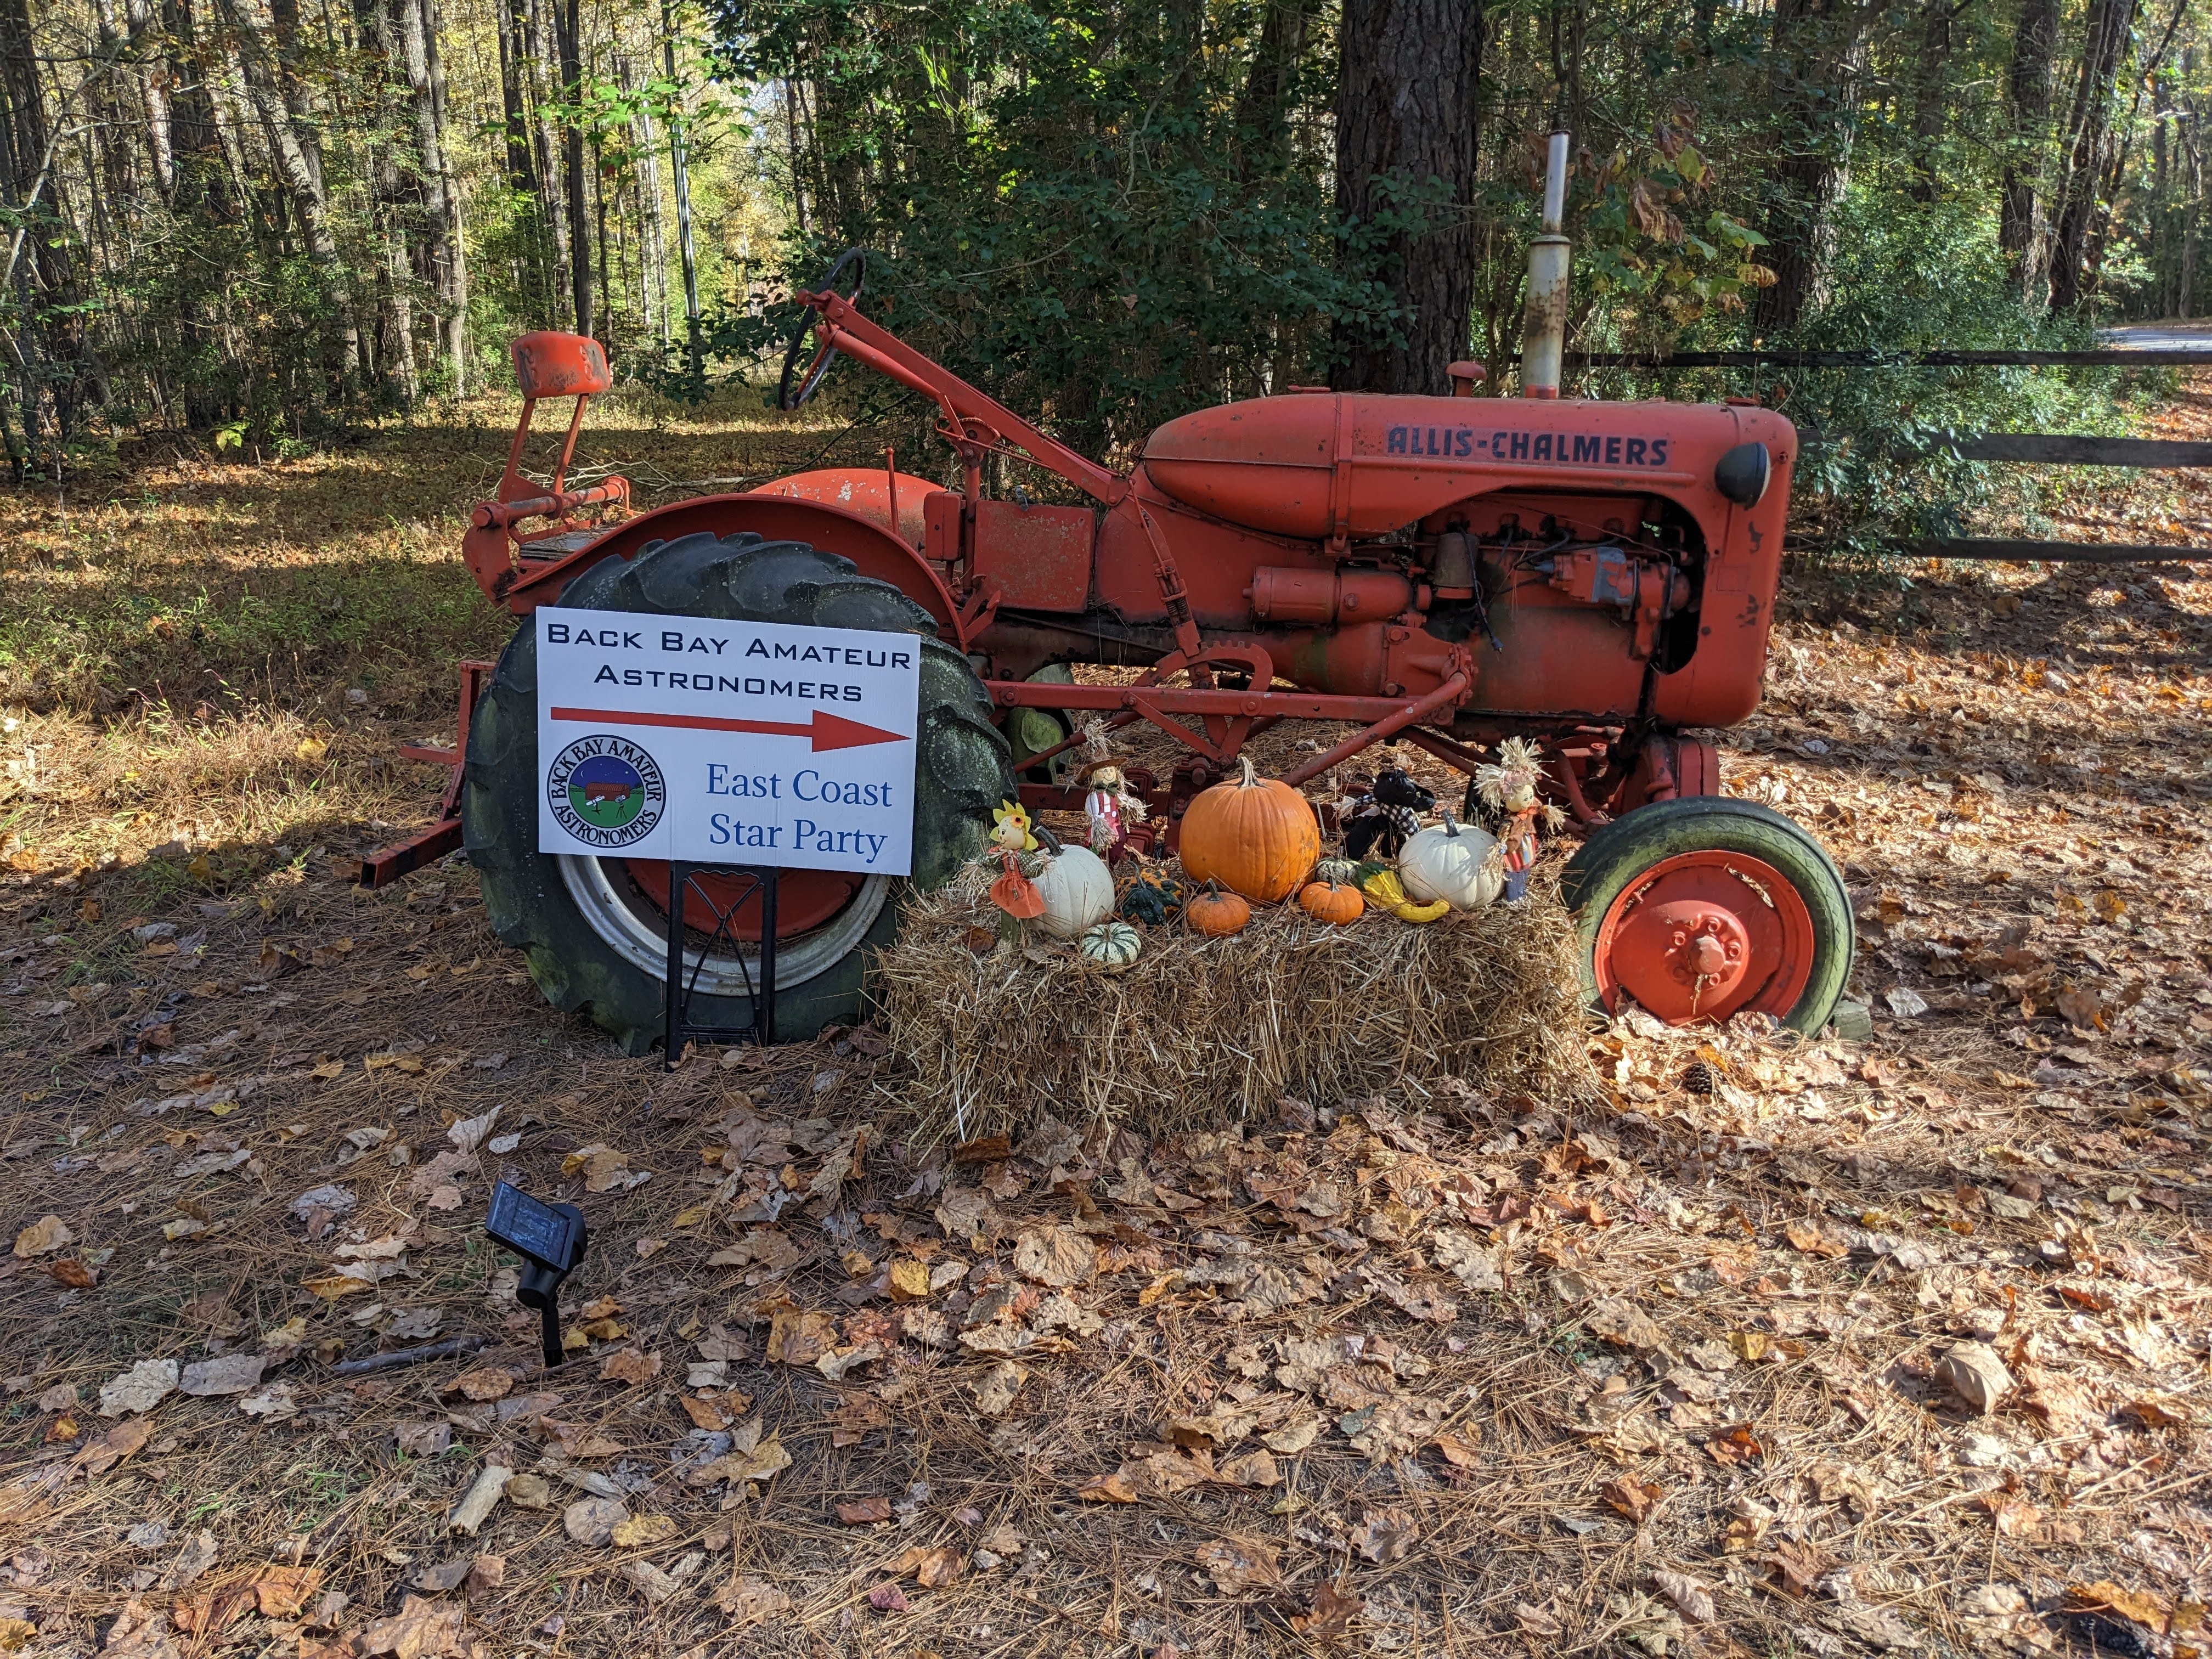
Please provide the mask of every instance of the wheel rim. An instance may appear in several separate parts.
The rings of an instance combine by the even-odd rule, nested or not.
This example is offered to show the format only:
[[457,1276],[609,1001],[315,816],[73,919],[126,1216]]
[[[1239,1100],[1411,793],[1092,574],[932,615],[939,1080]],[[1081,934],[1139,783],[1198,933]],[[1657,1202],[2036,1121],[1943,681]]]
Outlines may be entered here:
[[1785,1018],[1795,1008],[1811,981],[1816,942],[1810,913],[1802,896],[1778,870],[1761,860],[1724,849],[1709,848],[1677,854],[1654,864],[1632,880],[1607,908],[1594,940],[1593,963],[1600,996],[1608,1012],[1617,1012],[1623,991],[1653,1015],[1672,1024],[1723,1020],[1746,1010]]
[[[866,878],[853,872],[793,869],[782,872],[777,894],[777,935],[780,944],[795,939],[829,923],[854,896]],[[624,861],[624,868],[657,914],[665,915],[669,876],[666,861],[632,858]],[[722,910],[750,893],[750,883],[737,878],[700,872],[690,878],[692,890]],[[741,941],[757,944],[760,936],[758,905],[754,903],[732,930]],[[694,898],[687,898],[687,933],[704,934],[702,921],[712,921],[708,911]]]
[[[661,981],[666,979],[667,919],[661,905],[655,905],[623,860],[563,854],[556,857],[564,885],[592,931],[633,967]],[[779,989],[798,985],[829,971],[859,945],[880,914],[891,891],[891,878],[873,874],[864,878],[844,907],[815,931],[789,939],[780,926],[775,975]],[[758,978],[757,951],[720,951],[704,957],[696,949],[684,951],[687,981],[696,968],[697,991],[720,996],[744,996]]]

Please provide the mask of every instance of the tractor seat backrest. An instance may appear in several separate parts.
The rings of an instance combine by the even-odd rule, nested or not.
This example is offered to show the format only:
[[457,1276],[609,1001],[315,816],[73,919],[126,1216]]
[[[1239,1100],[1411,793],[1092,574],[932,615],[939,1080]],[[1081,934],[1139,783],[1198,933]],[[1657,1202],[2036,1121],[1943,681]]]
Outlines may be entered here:
[[523,334],[514,340],[511,349],[520,390],[527,400],[605,393],[612,385],[611,369],[601,344],[593,338],[561,331],[544,331]]

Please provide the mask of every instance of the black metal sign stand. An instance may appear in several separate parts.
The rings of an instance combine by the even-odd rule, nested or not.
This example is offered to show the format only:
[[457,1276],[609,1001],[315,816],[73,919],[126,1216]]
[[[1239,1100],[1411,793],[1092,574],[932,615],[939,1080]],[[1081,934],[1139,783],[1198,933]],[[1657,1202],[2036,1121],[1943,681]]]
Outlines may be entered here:
[[[665,986],[664,1066],[672,1070],[690,1042],[733,1042],[750,1037],[764,1048],[774,1043],[778,870],[770,867],[684,863],[669,861],[669,932]],[[748,1025],[725,1027],[694,1024],[689,1015],[699,972],[708,957],[724,941],[740,964],[753,1014]],[[687,982],[684,965],[685,915],[687,892],[714,918],[700,950],[700,966],[691,969]],[[757,897],[760,921],[759,977],[756,985],[736,932],[738,914]],[[725,907],[694,879],[702,874],[739,878],[736,896]]]

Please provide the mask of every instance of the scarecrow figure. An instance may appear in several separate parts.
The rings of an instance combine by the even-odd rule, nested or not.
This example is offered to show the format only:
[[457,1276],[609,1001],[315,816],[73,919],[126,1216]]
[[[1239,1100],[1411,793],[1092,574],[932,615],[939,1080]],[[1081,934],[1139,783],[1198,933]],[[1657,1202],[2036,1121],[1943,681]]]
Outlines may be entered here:
[[1121,863],[1149,844],[1149,832],[1138,830],[1133,846],[1128,827],[1145,823],[1149,811],[1142,798],[1130,789],[1121,767],[1111,756],[1103,720],[1094,720],[1085,726],[1084,750],[1087,759],[1079,775],[1079,781],[1088,789],[1083,804],[1090,825],[1089,849],[1110,866]]
[[1346,855],[1356,862],[1366,860],[1377,847],[1383,857],[1395,858],[1408,838],[1419,829],[1419,814],[1435,807],[1435,794],[1413,779],[1401,766],[1385,767],[1373,781],[1357,775],[1350,781],[1352,793],[1346,803],[1344,842]]
[[1004,915],[999,931],[1002,943],[1018,944],[1026,922],[1043,914],[1045,902],[1024,869],[1024,854],[1037,852],[1039,844],[1033,835],[1026,811],[1016,802],[1004,801],[993,811],[994,827],[990,838],[991,851],[1002,866],[1003,872],[991,883],[987,896]]
[[1498,762],[1478,764],[1473,779],[1473,791],[1493,815],[1506,877],[1504,897],[1509,903],[1519,901],[1526,891],[1529,872],[1537,856],[1537,825],[1556,830],[1566,822],[1566,814],[1556,805],[1538,800],[1535,788],[1544,775],[1540,753],[1534,743],[1521,738],[1507,738],[1499,744]]

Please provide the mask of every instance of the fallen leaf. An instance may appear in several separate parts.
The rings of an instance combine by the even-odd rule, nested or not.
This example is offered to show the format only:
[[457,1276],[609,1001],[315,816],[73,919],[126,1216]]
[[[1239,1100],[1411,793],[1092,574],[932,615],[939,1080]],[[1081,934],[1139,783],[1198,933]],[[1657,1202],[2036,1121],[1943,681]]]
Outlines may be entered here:
[[1946,1385],[1981,1414],[1990,1413],[2013,1385],[2013,1379],[1999,1357],[1986,1345],[1977,1341],[1955,1343],[1947,1352],[1939,1367],[1939,1374]]
[[713,1605],[742,1627],[763,1621],[790,1608],[790,1598],[781,1589],[760,1578],[740,1575],[732,1577],[714,1597]]
[[1662,1346],[1666,1339],[1663,1331],[1642,1310],[1623,1298],[1609,1298],[1594,1304],[1585,1316],[1585,1323],[1591,1334],[1613,1345],[1638,1349],[1651,1349]]
[[460,1652],[463,1612],[459,1608],[446,1608],[409,1594],[404,1599],[400,1613],[370,1624],[356,1639],[356,1650],[363,1656],[391,1654],[393,1659],[428,1659]]
[[1408,1553],[1417,1535],[1412,1516],[1403,1510],[1389,1509],[1370,1512],[1351,1534],[1351,1545],[1365,1560],[1380,1565],[1389,1565],[1401,1560]]
[[615,1528],[630,1518],[629,1510],[617,1501],[602,1497],[587,1497],[569,1504],[563,1513],[563,1528],[574,1541],[590,1547],[602,1546],[611,1541]]
[[599,1374],[602,1379],[615,1381],[628,1386],[637,1386],[659,1376],[663,1361],[658,1353],[647,1353],[633,1348],[626,1348],[609,1354],[602,1361]]
[[1746,1426],[1738,1425],[1708,1441],[1705,1448],[1709,1455],[1723,1467],[1732,1467],[1747,1462],[1762,1455],[1765,1449]]
[[878,1585],[868,1592],[866,1598],[869,1605],[879,1612],[889,1613],[905,1612],[908,1607],[908,1600],[896,1583],[888,1582]]
[[618,1547],[629,1548],[661,1543],[677,1534],[678,1528],[674,1518],[664,1513],[630,1517],[614,1525],[611,1533],[611,1542]]
[[1832,1565],[1832,1561],[1814,1545],[1790,1540],[1781,1541],[1765,1559],[1777,1575],[1781,1588],[1792,1595],[1802,1597],[1812,1594]]
[[108,1430],[100,1439],[79,1449],[75,1461],[88,1475],[98,1475],[142,1449],[152,1437],[151,1423],[142,1415],[126,1419]]
[[1791,1246],[1802,1253],[1830,1258],[1840,1258],[1850,1255],[1850,1246],[1826,1236],[1816,1225],[1802,1221],[1791,1221],[1784,1225],[1784,1237]]
[[461,1583],[467,1575],[470,1564],[465,1559],[455,1559],[448,1562],[426,1564],[416,1571],[411,1581],[415,1588],[428,1594],[443,1594]]
[[835,1505],[836,1515],[842,1523],[850,1526],[867,1525],[890,1520],[892,1513],[891,1504],[888,1498],[878,1496],[848,1503],[839,1503]]
[[1138,1494],[1133,1485],[1122,1470],[1097,1475],[1078,1488],[1075,1495],[1081,1500],[1133,1504],[1138,1501]]
[[1252,1589],[1273,1589],[1280,1588],[1279,1550],[1272,1543],[1256,1537],[1224,1538],[1200,1546],[1195,1553],[1199,1565],[1209,1573],[1220,1594],[1238,1595]]
[[1000,1417],[1010,1408],[1020,1388],[1030,1374],[1025,1369],[1009,1359],[1003,1359],[988,1369],[975,1387],[976,1408],[987,1417]]
[[2106,1579],[2091,1583],[2069,1585],[2068,1593],[2069,1599],[2089,1609],[2112,1611],[2161,1636],[2168,1631],[2169,1613],[2158,1598],[2143,1592],[2128,1590]]
[[2039,1531],[2044,1517],[2043,1511],[2034,1504],[1999,1487],[1979,1494],[1975,1502],[1990,1516],[1997,1533],[2002,1536],[2033,1537]]
[[108,1416],[149,1412],[178,1388],[182,1369],[175,1359],[143,1359],[100,1388],[99,1413]]
[[1662,1569],[1653,1571],[1653,1583],[1687,1618],[1696,1623],[1711,1623],[1717,1618],[1717,1611],[1711,1589],[1700,1581],[1685,1574]]
[[702,1396],[679,1395],[678,1403],[696,1428],[710,1432],[715,1432],[726,1428],[731,1419],[714,1400]]
[[811,1366],[836,1342],[836,1322],[827,1316],[787,1306],[777,1309],[772,1317],[770,1331],[765,1349],[765,1358],[771,1362],[796,1366]]
[[1046,1231],[1025,1231],[1018,1237],[1013,1264],[1018,1273],[1054,1288],[1064,1289],[1089,1282],[1097,1272],[1097,1251],[1091,1239],[1071,1228],[1060,1227]]
[[964,1576],[966,1559],[957,1546],[947,1544],[924,1550],[909,1551],[902,1559],[897,1571],[910,1573],[921,1587],[933,1589],[949,1588]]
[[505,1398],[513,1389],[514,1379],[505,1368],[484,1364],[468,1370],[447,1382],[440,1392],[446,1393],[459,1392],[471,1401],[492,1401]]
[[27,1259],[52,1253],[74,1242],[76,1236],[57,1215],[50,1214],[20,1231],[15,1239],[13,1252],[16,1257]]
[[910,1257],[901,1257],[891,1261],[886,1275],[885,1287],[892,1300],[902,1304],[924,1301],[929,1293],[930,1272],[927,1263]]
[[1347,1633],[1351,1620],[1364,1611],[1364,1602],[1358,1598],[1340,1593],[1334,1586],[1322,1585],[1316,1592],[1307,1612],[1291,1615],[1290,1621],[1293,1631],[1312,1642],[1329,1645],[1342,1640]]
[[222,1396],[245,1393],[259,1384],[265,1361],[260,1355],[239,1353],[222,1356],[185,1366],[182,1370],[179,1386],[184,1395],[199,1397]]
[[1663,1495],[1662,1488],[1655,1483],[1642,1482],[1632,1474],[1626,1474],[1601,1486],[1600,1495],[1605,1502],[1622,1515],[1640,1525],[1658,1506]]

